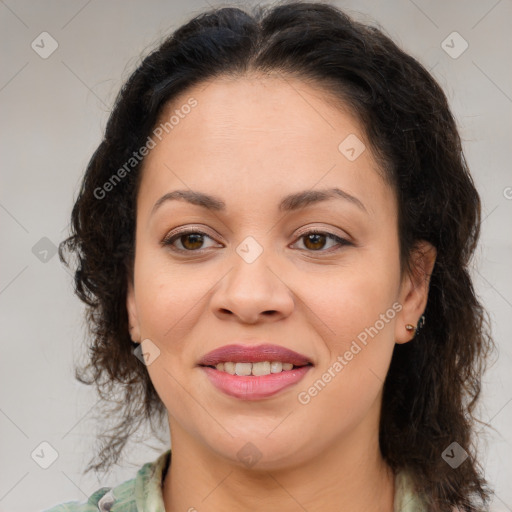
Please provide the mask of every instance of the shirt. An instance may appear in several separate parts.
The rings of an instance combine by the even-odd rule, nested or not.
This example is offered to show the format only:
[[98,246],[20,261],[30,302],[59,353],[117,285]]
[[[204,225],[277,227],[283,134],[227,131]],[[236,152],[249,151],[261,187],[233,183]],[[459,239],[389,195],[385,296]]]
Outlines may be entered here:
[[[109,487],[102,487],[91,495],[86,502],[72,501],[59,504],[43,512],[165,512],[162,490],[163,483],[170,461],[170,449],[158,457],[155,461],[144,464],[139,470],[135,478],[128,480],[113,488]],[[414,493],[411,480],[407,472],[402,470],[395,475],[394,512],[428,512],[419,496]]]

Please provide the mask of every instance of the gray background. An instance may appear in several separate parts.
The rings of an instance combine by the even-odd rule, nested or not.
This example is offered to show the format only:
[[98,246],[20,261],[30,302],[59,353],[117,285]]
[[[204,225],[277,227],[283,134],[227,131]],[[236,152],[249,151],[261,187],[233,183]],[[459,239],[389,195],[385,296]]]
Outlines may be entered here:
[[[95,433],[94,415],[97,398],[92,388],[74,382],[71,365],[85,355],[82,304],[73,294],[71,276],[52,251],[67,233],[70,212],[83,170],[99,142],[116,92],[140,60],[165,35],[208,6],[207,1],[39,1],[0,1],[0,40],[2,51],[0,87],[1,129],[1,167],[0,212],[2,247],[0,274],[1,339],[0,406],[0,511],[16,512],[42,509],[69,500],[82,500],[103,485],[113,485],[134,476],[136,469],[166,448],[155,441],[143,445],[144,432],[128,446],[128,460],[106,476],[80,475],[90,455]],[[428,67],[446,91],[459,124],[467,158],[483,202],[482,237],[473,272],[477,292],[490,312],[500,356],[485,377],[480,417],[495,428],[479,434],[482,466],[496,490],[493,511],[512,511],[512,376],[511,368],[512,263],[512,143],[511,0],[445,1],[397,0],[378,2],[361,0],[332,2],[364,21],[377,21],[394,40]],[[58,452],[58,457],[48,469],[42,469],[30,455],[46,441]],[[47,32],[59,43],[56,51],[44,60],[30,45],[41,41],[40,33]],[[48,36],[44,36],[46,52],[50,47]],[[466,40],[469,47],[458,57]],[[455,30],[463,39],[450,36]]]

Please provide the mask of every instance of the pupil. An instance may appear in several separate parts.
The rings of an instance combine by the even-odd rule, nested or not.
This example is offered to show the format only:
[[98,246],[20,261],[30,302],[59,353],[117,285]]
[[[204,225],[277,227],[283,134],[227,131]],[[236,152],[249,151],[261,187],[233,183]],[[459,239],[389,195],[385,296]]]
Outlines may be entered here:
[[[182,243],[185,248],[190,249],[195,249],[199,248],[202,244],[202,239],[203,235],[199,234],[187,234],[182,237]],[[192,240],[191,244],[187,242]],[[185,242],[185,244],[183,240],[187,241]]]
[[306,242],[307,240],[306,246],[308,246],[308,243],[311,242],[313,243],[314,247],[308,247],[311,248],[318,249],[323,247],[325,240],[324,241],[325,236],[321,234],[311,234],[306,237]]

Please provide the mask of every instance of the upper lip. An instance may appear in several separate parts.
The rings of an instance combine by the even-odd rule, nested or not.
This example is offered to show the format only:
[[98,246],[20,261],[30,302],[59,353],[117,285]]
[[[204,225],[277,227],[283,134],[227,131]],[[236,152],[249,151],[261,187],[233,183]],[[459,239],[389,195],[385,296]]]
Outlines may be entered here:
[[223,346],[208,353],[201,358],[198,364],[202,366],[213,366],[223,362],[253,362],[276,361],[286,363],[290,363],[296,366],[301,366],[313,363],[307,357],[294,351],[281,346],[270,344],[251,345],[251,346],[235,344],[231,344]]

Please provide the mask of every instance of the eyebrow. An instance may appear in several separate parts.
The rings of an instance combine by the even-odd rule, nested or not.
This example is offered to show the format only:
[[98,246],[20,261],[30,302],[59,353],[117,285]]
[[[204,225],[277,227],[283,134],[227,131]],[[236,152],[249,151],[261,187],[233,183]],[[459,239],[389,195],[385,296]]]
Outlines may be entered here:
[[[353,204],[366,213],[369,213],[363,203],[356,197],[338,188],[330,188],[322,190],[308,190],[294,193],[284,197],[279,204],[279,210],[287,212],[294,211],[312,204],[332,199],[343,199]],[[201,192],[189,190],[177,190],[167,193],[157,200],[152,209],[151,216],[164,202],[175,200],[183,200],[195,205],[203,207],[209,210],[218,211],[222,211],[226,209],[226,205],[224,201],[218,197],[206,194]]]

